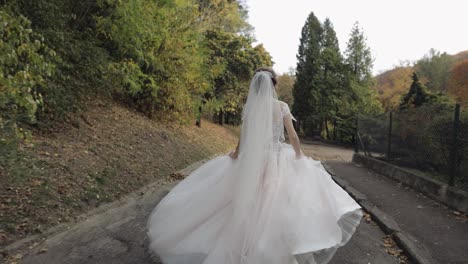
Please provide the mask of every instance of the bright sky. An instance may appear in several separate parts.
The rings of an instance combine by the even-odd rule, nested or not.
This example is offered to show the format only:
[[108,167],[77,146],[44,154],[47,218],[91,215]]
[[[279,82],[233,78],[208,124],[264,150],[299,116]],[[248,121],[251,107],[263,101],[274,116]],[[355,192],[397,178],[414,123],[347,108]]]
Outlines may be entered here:
[[332,21],[340,43],[341,52],[344,51],[354,22],[358,21],[363,29],[375,59],[373,72],[377,74],[400,64],[401,61],[414,61],[420,58],[432,48],[452,54],[468,49],[468,0],[385,0],[291,0],[287,1],[265,0],[246,0],[249,11],[249,22],[255,29],[255,35],[258,42],[263,44],[273,57],[275,63],[274,68],[279,73],[287,72],[289,67],[295,67],[301,30],[309,13],[313,12],[322,23],[327,16]]

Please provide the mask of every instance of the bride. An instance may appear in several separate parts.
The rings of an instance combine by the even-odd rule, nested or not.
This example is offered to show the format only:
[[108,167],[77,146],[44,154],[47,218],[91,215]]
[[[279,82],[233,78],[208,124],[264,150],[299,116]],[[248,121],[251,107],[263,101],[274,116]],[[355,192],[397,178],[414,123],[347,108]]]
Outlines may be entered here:
[[[268,67],[257,70],[251,82],[247,101],[243,109],[241,135],[236,150],[225,156],[220,156],[204,164],[176,186],[157,206],[151,214],[148,221],[148,233],[151,251],[159,256],[164,264],[320,264],[329,262],[338,248],[348,242],[363,216],[360,207],[345,191],[335,184],[320,162],[304,155],[301,150],[299,140],[292,123],[293,118],[287,104],[278,100],[275,93],[276,79],[275,72]],[[284,128],[286,128],[291,144],[284,144]]]

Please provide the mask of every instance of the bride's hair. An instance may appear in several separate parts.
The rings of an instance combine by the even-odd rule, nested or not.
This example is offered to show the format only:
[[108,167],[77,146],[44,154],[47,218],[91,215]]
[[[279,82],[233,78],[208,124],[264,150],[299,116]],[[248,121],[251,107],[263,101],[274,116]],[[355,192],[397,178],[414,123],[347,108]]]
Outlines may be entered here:
[[274,85],[276,86],[277,82],[277,76],[273,69],[269,67],[262,67],[255,70],[255,73],[262,72],[260,71],[265,71],[271,73],[271,79]]

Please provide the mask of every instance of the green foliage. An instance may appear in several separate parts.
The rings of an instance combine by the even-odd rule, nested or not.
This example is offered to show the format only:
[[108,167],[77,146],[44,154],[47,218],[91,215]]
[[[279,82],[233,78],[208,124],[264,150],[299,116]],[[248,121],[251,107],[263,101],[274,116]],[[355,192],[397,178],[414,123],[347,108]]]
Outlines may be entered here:
[[383,110],[379,101],[378,101],[376,92],[372,88],[374,85],[375,80],[372,76],[373,58],[370,49],[366,43],[366,38],[358,23],[356,22],[352,30],[345,54],[345,62],[348,69],[347,76],[347,83],[346,85],[351,94],[351,101],[349,105],[350,111],[354,114],[360,113],[361,114],[365,113],[374,114],[379,113]]
[[292,95],[293,87],[294,87],[295,79],[296,79],[293,71],[290,72],[286,73],[285,73],[279,76],[278,77],[277,91],[278,99],[287,103],[287,104],[292,106],[294,103],[294,99]]
[[461,67],[466,56],[467,52],[461,52],[455,55],[450,55],[445,52],[442,53],[432,48],[427,54],[413,64],[409,62],[402,63],[398,66],[376,76],[377,81],[375,87],[379,94],[379,98],[386,110],[397,109],[401,102],[401,98],[407,93],[412,81],[411,76],[413,72],[418,72],[419,80],[427,89],[427,91],[446,101],[448,100],[443,97],[448,94],[452,99],[462,103],[468,93],[463,81],[464,76],[468,76],[465,69]]
[[248,13],[244,1],[220,0],[198,0],[199,16],[200,29],[203,33],[208,30],[219,30],[231,33],[240,33],[243,35],[249,35],[253,31],[253,27],[247,23]]
[[256,68],[272,65],[271,57],[261,44],[252,48],[253,40],[248,37],[218,30],[210,30],[205,33],[205,45],[208,51],[208,69],[211,69],[208,73],[210,85],[213,89],[204,94],[204,101],[218,102],[209,106],[217,106],[216,112],[222,115],[229,114],[231,120],[235,120],[239,121],[243,105],[247,95],[249,82]]
[[436,93],[446,93],[448,89],[451,69],[454,63],[455,59],[453,56],[451,56],[445,52],[443,53],[439,52],[432,48],[422,59],[418,60],[415,66],[416,69],[420,75],[422,81],[431,92]]
[[56,73],[41,90],[45,106],[38,116],[41,124],[53,124],[47,121],[62,120],[71,112],[83,107],[85,102],[93,96],[110,94],[109,90],[104,90],[105,84],[102,76],[110,59],[106,50],[102,48],[94,29],[95,21],[94,16],[100,12],[96,1],[75,1],[53,0],[34,1],[28,0],[17,0],[10,4],[16,16],[24,15],[32,21],[33,30],[41,34],[44,42],[57,53],[55,61]]
[[42,37],[34,32],[31,28],[31,24],[29,20],[23,16],[14,16],[10,10],[6,9],[0,9],[0,35],[1,39],[0,46],[0,150],[0,159],[17,148],[20,139],[25,139],[28,135],[27,131],[19,127],[20,124],[32,124],[36,122],[36,116],[38,109],[41,109],[44,105],[43,97],[41,91],[46,84],[46,79],[50,78],[54,72],[54,64],[51,59],[56,54],[51,50],[41,41]]
[[356,22],[352,30],[347,46],[345,53],[346,57],[346,62],[348,66],[353,78],[357,81],[361,83],[365,83],[369,82],[372,78],[372,72],[373,60],[370,49],[366,43],[366,39],[358,23]]
[[454,104],[428,104],[426,103],[414,108],[407,108],[394,113],[393,125],[392,158],[405,163],[406,166],[411,166],[426,172],[430,172],[430,175],[439,175],[438,179],[448,182],[448,180],[453,159],[456,167],[459,182],[461,187],[467,188],[465,177],[465,183],[462,182],[462,175],[467,175],[464,170],[468,163],[466,154],[467,148],[465,141],[468,130],[468,115],[462,111],[460,117],[458,128],[456,144],[454,145]]
[[[334,130],[339,130],[344,131],[346,124],[341,126],[342,122],[339,121],[346,120],[348,116],[343,116],[345,113],[343,108],[346,96],[344,87],[345,81],[345,66],[343,62],[343,57],[340,52],[338,40],[331,21],[327,18],[323,24],[324,29],[322,57],[323,73],[322,84],[320,92],[321,97],[319,102],[315,102],[320,106],[319,115],[318,115],[322,133],[327,139],[331,139],[329,127],[329,121],[333,121],[333,126]],[[334,139],[338,131],[334,131]]]
[[365,42],[365,38],[358,24],[355,24],[351,34],[347,49],[344,57],[340,52],[337,38],[331,21],[327,18],[322,25],[312,12],[307,19],[303,28],[298,54],[298,59],[296,76],[297,76],[293,91],[294,100],[293,113],[298,117],[299,127],[303,129],[306,135],[320,135],[330,139],[336,139],[338,135],[342,138],[349,138],[346,134],[354,125],[352,116],[361,113],[376,113],[382,110],[376,94],[371,88],[373,84],[372,71],[372,57],[369,48]]
[[157,112],[168,114],[172,117],[184,119],[193,116],[193,106],[197,100],[209,88],[206,83],[203,68],[205,52],[201,43],[202,36],[192,24],[196,22],[197,16],[197,7],[190,1],[151,1],[115,1],[110,4],[107,0],[103,5],[109,15],[97,17],[97,29],[102,39],[107,43],[109,51],[116,56],[117,62],[111,63],[109,67],[110,75],[109,81],[117,87],[123,87],[115,92],[132,101],[139,110],[153,117]]
[[271,58],[262,45],[252,48],[252,39],[236,32],[249,32],[249,27],[245,20],[245,14],[240,4],[235,1],[200,1],[197,5],[192,1],[159,1],[149,2],[141,0],[128,2],[116,1],[103,1],[100,5],[108,11],[97,17],[97,30],[111,53],[116,55],[118,62],[110,64],[108,81],[123,88],[116,91],[120,96],[130,100],[140,110],[152,116],[159,113],[169,114],[177,119],[184,119],[195,116],[202,105],[209,104],[201,109],[211,111],[237,114],[245,97],[245,84],[256,66],[265,65],[265,61],[271,64]]
[[[32,20],[34,29],[43,35],[45,43],[56,51],[58,55],[56,74],[42,90],[44,108],[39,116],[41,120],[63,118],[69,112],[77,109],[92,96],[101,95],[107,96],[114,95],[151,116],[168,116],[180,120],[193,117],[196,106],[205,101],[204,95],[214,90],[213,76],[220,75],[219,71],[230,71],[228,67],[223,68],[211,63],[205,39],[206,33],[211,30],[225,32],[239,38],[242,43],[241,48],[247,47],[248,51],[239,59],[251,69],[251,64],[261,64],[269,54],[260,45],[252,50],[251,40],[248,36],[253,28],[246,22],[247,12],[242,2],[227,0],[207,0],[193,1],[185,0],[129,1],[107,0],[83,1],[46,0],[42,1],[18,0],[8,4],[18,14],[23,14]],[[221,73],[227,76],[243,79],[245,74],[241,69],[239,72]]]
[[238,117],[248,87],[247,82],[256,67],[271,65],[271,57],[261,44],[253,48],[253,39],[249,35],[252,28],[247,22],[247,11],[243,2],[227,0],[156,0],[152,1],[136,0],[103,0],[81,1],[51,0],[16,0],[1,3],[1,20],[2,40],[0,47],[1,80],[0,85],[0,126],[2,130],[2,143],[13,146],[9,152],[18,147],[27,130],[20,130],[24,124],[34,124],[40,127],[65,119],[69,113],[86,107],[86,103],[96,97],[115,98],[153,117],[170,119],[175,122],[184,122],[191,118],[200,117],[201,110],[212,113],[222,111]]
[[448,105],[452,103],[449,98],[445,95],[440,94],[438,95],[432,94],[420,81],[417,73],[415,71],[412,76],[412,83],[408,93],[403,96],[400,105],[400,109],[414,108],[419,107],[423,105],[430,104]]
[[322,79],[321,72],[321,55],[323,29],[320,22],[314,14],[315,13],[310,13],[302,29],[299,49],[297,57],[296,78],[293,91],[294,103],[292,111],[298,120],[301,128],[305,130],[308,117],[318,112],[316,108],[317,106],[314,102],[320,99],[319,91],[320,83]]
[[415,71],[412,76],[412,83],[409,90],[407,94],[403,96],[400,106],[401,109],[419,107],[424,104],[432,103],[435,99],[435,96],[428,91],[427,89],[419,80],[418,74]]

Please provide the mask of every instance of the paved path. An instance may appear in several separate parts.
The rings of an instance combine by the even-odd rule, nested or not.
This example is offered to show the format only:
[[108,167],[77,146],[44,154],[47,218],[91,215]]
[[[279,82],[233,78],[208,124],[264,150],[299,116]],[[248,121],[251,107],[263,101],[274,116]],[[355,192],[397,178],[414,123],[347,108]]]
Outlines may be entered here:
[[[344,246],[338,250],[335,256],[329,264],[381,264],[400,263],[397,259],[389,255],[385,250],[386,250],[383,246],[383,238],[385,234],[373,222],[369,223],[362,221],[351,240]],[[410,264],[408,260],[407,264]]]
[[[51,237],[24,257],[23,263],[46,264],[57,264],[61,263],[78,264],[126,264],[135,263],[142,264],[146,263],[150,264],[161,263],[151,257],[146,250],[148,242],[145,235],[145,222],[155,203],[168,191],[154,190],[154,192],[143,196],[124,205],[113,209],[106,213],[95,216],[65,232]],[[338,251],[331,264],[394,264],[399,262],[384,251],[382,239],[384,233],[374,224],[363,221],[350,242]],[[43,249],[47,249],[47,252],[37,254]]]
[[440,263],[468,264],[468,220],[462,216],[458,216],[446,207],[439,203],[411,189],[405,187],[400,184],[359,165],[354,163],[335,161],[327,161],[327,167],[331,169],[333,173],[348,182],[349,185],[365,195],[367,200],[394,219],[398,224],[402,231],[410,235],[417,249],[427,253]]
[[[93,215],[64,231],[49,236],[45,240],[35,244],[32,248],[28,249],[28,244],[25,244],[17,250],[10,253],[17,254],[17,263],[52,264],[60,264],[64,263],[71,264],[128,264],[132,263],[145,264],[154,264],[160,262],[156,259],[151,257],[147,252],[146,225],[146,219],[159,200],[170,190],[171,186],[163,186],[155,184],[145,188],[142,192],[131,195],[124,200],[113,204],[106,209]],[[382,240],[384,233],[373,223],[362,221],[351,241],[346,245],[339,249],[331,264],[391,264],[398,263],[397,259],[386,253]],[[349,156],[348,152],[331,147],[321,146],[325,153],[332,155],[339,160]],[[201,164],[197,164],[185,170],[185,175]],[[305,150],[314,148],[314,146],[304,145]],[[322,157],[315,156],[316,160]]]
[[342,161],[351,162],[354,153],[353,149],[336,146],[325,144],[321,142],[313,141],[306,141],[307,143],[303,142],[302,147],[303,150],[306,155],[311,157],[317,160],[325,161],[329,160]]

